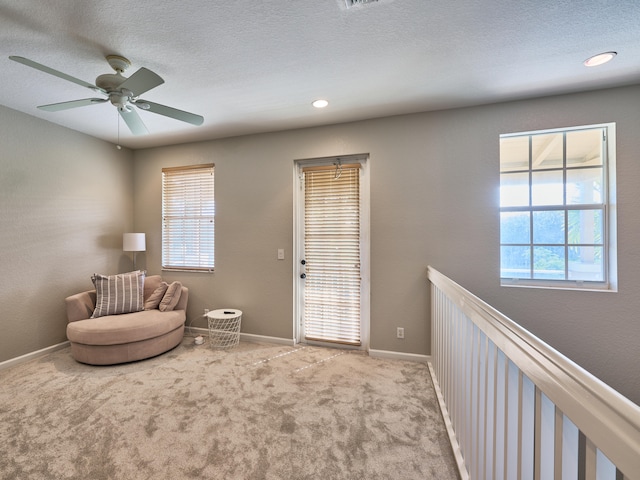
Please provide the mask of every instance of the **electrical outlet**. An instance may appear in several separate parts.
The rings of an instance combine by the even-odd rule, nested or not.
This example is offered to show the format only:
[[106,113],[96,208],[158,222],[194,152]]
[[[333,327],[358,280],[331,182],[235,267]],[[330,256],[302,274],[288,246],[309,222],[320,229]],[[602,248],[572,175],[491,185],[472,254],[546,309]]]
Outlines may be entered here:
[[209,309],[208,308],[204,308],[204,315],[207,315],[209,313]]
[[402,327],[397,327],[397,338],[402,339],[404,339],[404,328]]

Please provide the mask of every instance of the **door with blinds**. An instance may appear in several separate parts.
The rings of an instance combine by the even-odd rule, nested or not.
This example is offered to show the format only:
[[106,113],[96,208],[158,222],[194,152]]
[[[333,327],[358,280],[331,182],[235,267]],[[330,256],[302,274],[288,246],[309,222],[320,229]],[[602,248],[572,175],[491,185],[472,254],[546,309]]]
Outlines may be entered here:
[[369,237],[363,234],[363,212],[363,162],[340,158],[326,164],[306,165],[299,167],[300,195],[299,194],[300,222],[298,229],[298,263],[299,341],[307,343],[331,343],[363,348],[367,345],[367,328],[363,328],[363,304],[368,296],[362,292],[369,282],[363,276],[363,262],[369,248],[363,248],[363,239]]

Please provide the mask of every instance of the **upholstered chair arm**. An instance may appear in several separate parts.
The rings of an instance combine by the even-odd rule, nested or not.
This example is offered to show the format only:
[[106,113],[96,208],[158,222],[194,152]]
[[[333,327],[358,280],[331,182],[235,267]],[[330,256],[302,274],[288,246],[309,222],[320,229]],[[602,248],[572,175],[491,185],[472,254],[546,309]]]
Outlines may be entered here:
[[180,297],[178,302],[174,310],[185,310],[187,309],[188,297],[188,288],[184,286],[182,286]]
[[90,318],[95,308],[96,298],[96,290],[92,290],[70,296],[65,298],[68,322],[73,322]]

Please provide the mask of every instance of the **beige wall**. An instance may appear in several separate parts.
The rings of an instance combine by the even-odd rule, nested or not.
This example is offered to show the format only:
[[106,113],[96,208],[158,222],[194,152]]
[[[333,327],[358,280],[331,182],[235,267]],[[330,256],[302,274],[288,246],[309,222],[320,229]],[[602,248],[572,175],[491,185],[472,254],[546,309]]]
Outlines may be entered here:
[[[238,307],[244,310],[243,330],[248,333],[287,338],[293,337],[292,315],[293,161],[297,159],[370,152],[371,196],[371,349],[429,354],[428,296],[424,270],[429,263],[489,302],[635,401],[640,403],[640,378],[635,370],[639,356],[640,323],[637,319],[640,303],[636,290],[640,282],[639,260],[635,245],[640,235],[637,187],[640,177],[640,136],[636,131],[640,122],[640,86],[584,94],[387,118],[341,125],[249,136],[147,150],[135,151],[135,189],[134,204],[136,229],[149,235],[149,247],[145,260],[150,272],[160,273],[161,195],[161,167],[211,162],[216,163],[216,272],[212,274],[172,274],[191,288],[189,320],[202,327],[202,308]],[[499,133],[607,122],[617,122],[620,293],[575,292],[499,287],[499,228],[497,206]],[[406,340],[395,339],[396,325],[405,327]],[[276,248],[285,248],[287,261],[276,261]]]
[[[635,246],[640,236],[639,194],[640,172],[640,85],[590,93],[380,119],[349,124],[235,138],[131,152],[7,109],[0,108],[0,187],[1,311],[0,362],[65,340],[64,296],[87,287],[90,273],[125,271],[131,260],[121,252],[121,234],[133,224],[136,231],[147,232],[147,252],[138,257],[141,266],[160,274],[161,167],[211,162],[216,163],[217,231],[217,265],[215,274],[171,274],[164,277],[182,280],[190,289],[189,320],[202,327],[202,308],[237,307],[245,310],[244,332],[292,339],[293,255],[293,159],[370,152],[371,196],[371,349],[429,354],[428,296],[424,270],[429,263],[508,315],[636,402],[640,404],[640,377],[635,370],[640,353],[640,294],[640,257]],[[619,293],[602,293],[500,288],[498,277],[498,137],[499,133],[616,121],[617,125],[618,179]],[[405,326],[406,340],[395,339],[395,326]],[[286,249],[286,262],[275,259],[278,247]],[[132,181],[130,159],[134,158]]]
[[131,267],[130,261],[122,254],[122,232],[132,226],[132,207],[131,152],[127,150],[117,151],[113,145],[0,106],[0,362],[66,341],[66,318],[64,298],[70,294],[91,288],[90,274],[94,272],[114,273]]

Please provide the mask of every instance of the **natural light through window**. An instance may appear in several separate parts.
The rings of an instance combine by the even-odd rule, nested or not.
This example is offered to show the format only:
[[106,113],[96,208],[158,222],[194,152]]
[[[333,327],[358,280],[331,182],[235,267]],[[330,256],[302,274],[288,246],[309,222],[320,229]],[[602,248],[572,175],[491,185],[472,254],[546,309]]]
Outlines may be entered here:
[[214,164],[206,164],[183,167],[162,168],[162,270],[202,271],[212,272],[214,268],[215,208],[214,187]]
[[615,211],[612,207],[615,203],[615,132],[613,124],[608,124],[550,131],[509,134],[500,136],[500,271],[502,285],[614,290],[616,286],[615,231]]

